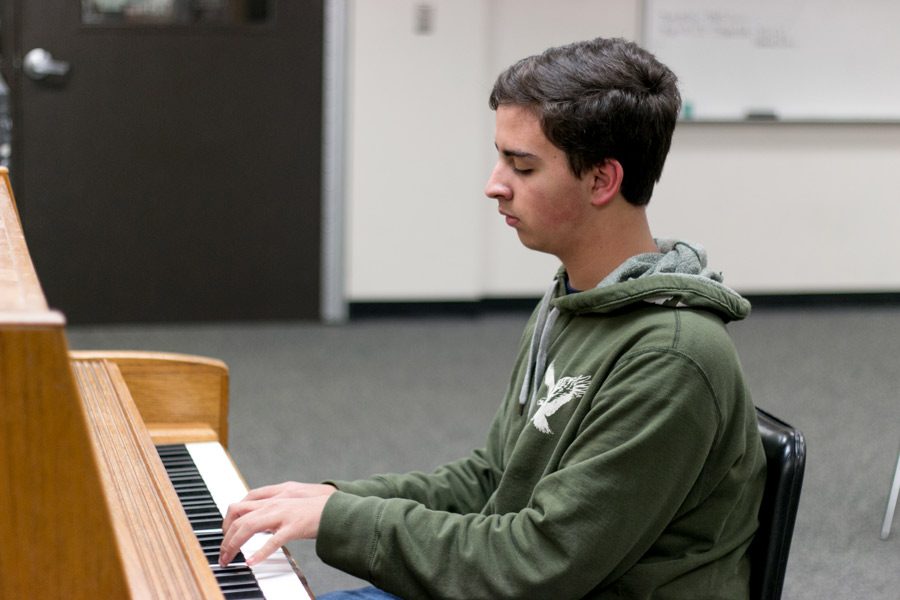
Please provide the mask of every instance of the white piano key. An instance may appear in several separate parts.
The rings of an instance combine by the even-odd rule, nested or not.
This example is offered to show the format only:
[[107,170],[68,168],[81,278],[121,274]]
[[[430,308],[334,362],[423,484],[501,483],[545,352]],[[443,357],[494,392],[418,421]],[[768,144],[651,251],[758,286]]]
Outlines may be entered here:
[[[224,517],[227,512],[228,506],[244,498],[248,491],[245,485],[226,452],[218,442],[186,443],[187,449],[206,483],[215,502]],[[286,554],[280,548],[266,560],[251,568],[266,598],[272,600],[284,598],[311,599]],[[255,535],[241,547],[242,554],[249,559],[272,535],[264,533]]]

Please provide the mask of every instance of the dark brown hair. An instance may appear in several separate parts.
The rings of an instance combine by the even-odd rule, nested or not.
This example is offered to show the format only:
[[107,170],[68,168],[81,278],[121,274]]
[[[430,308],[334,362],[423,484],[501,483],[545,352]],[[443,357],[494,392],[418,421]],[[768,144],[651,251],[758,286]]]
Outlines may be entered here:
[[659,180],[668,151],[681,103],[675,74],[648,52],[626,39],[597,39],[551,48],[541,54],[522,59],[500,74],[489,97],[491,110],[505,104],[531,107],[539,117],[544,135],[566,153],[571,170],[577,177],[608,159],[617,159],[623,168],[624,176],[621,191],[626,200],[635,205],[645,205],[650,199],[655,183]]

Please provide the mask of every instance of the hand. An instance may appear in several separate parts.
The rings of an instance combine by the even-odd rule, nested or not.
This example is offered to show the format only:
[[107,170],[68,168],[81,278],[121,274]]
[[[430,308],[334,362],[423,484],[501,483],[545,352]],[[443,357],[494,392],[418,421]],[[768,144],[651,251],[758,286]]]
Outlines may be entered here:
[[337,490],[333,486],[322,484],[306,484],[294,482],[288,482],[276,485],[267,486],[250,491],[244,499],[230,506],[223,522],[223,541],[220,548],[219,565],[224,566],[231,562],[243,544],[257,532],[269,532],[273,535],[256,553],[247,560],[248,565],[253,565],[263,560],[290,540],[313,538],[317,536],[321,514],[329,496]]

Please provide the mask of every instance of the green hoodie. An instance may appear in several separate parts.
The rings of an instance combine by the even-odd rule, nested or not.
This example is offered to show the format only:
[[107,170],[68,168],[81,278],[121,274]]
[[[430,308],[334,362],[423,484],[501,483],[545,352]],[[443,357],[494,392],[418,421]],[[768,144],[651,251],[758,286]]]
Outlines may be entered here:
[[425,598],[494,599],[626,598],[739,600],[748,597],[749,564],[746,551],[757,526],[756,517],[763,487],[765,463],[754,410],[737,355],[723,324],[747,316],[750,305],[706,269],[703,250],[680,242],[660,242],[661,254],[635,256],[593,290],[566,294],[564,271],[529,320],[508,393],[494,418],[485,447],[432,473],[389,474],[352,482],[332,482],[339,488],[324,508],[316,549],[323,561],[407,599]]

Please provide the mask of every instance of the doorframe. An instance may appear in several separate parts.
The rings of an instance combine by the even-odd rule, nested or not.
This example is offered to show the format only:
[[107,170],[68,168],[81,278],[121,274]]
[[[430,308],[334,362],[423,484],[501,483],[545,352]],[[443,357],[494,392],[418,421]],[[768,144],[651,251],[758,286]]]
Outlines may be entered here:
[[327,323],[344,323],[348,318],[348,306],[345,290],[345,180],[347,36],[347,0],[325,0],[324,11],[324,38],[322,164],[322,232],[320,294],[320,312],[322,320]]

